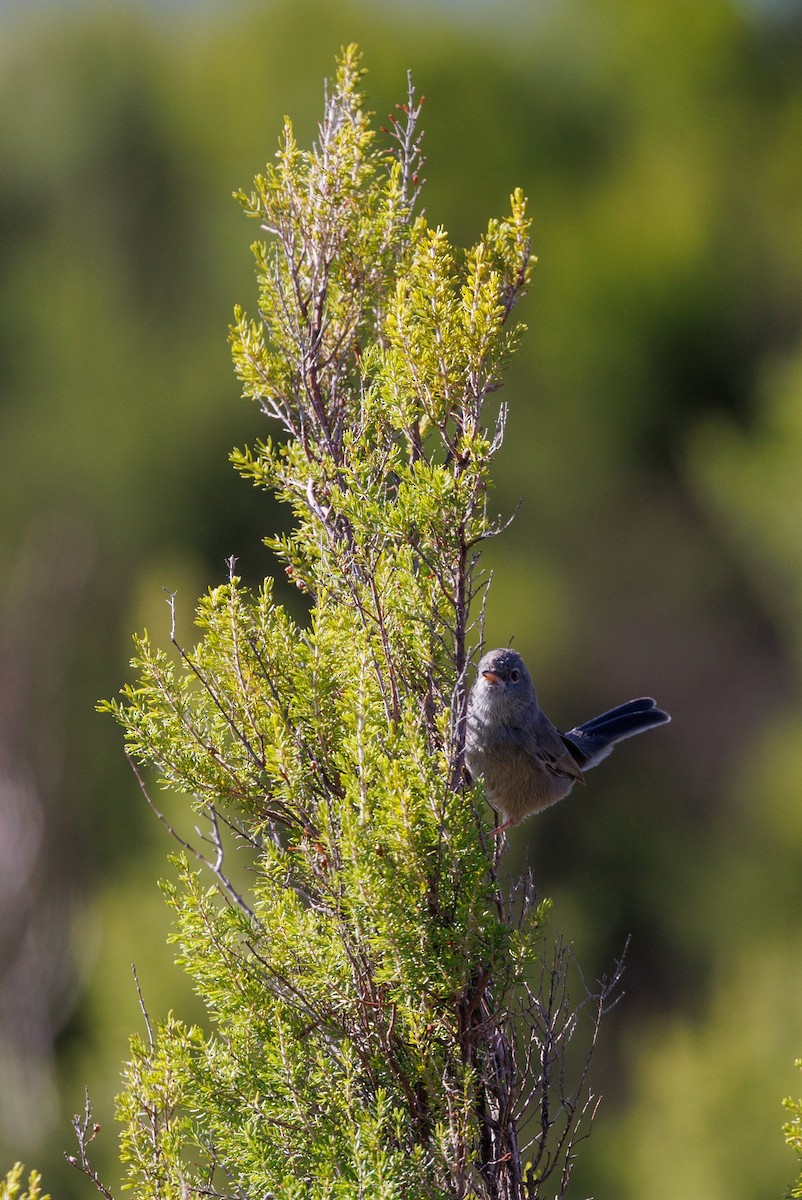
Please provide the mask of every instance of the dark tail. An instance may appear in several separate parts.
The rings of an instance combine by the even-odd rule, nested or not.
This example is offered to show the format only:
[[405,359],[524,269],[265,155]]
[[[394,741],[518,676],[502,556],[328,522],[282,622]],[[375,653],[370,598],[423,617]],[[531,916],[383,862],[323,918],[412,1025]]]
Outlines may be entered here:
[[651,728],[668,722],[672,718],[665,712],[657,707],[653,698],[639,698],[618,706],[561,735],[564,742],[582,770],[590,769],[609,755],[616,743]]

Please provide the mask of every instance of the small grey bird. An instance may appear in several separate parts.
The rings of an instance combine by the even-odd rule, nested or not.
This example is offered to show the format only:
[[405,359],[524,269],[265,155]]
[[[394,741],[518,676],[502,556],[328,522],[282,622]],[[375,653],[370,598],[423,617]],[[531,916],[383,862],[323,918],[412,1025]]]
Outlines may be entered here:
[[562,734],[540,709],[529,672],[519,654],[511,649],[496,649],[483,656],[478,666],[478,676],[467,703],[466,760],[471,776],[483,778],[487,801],[504,819],[497,832],[521,823],[526,817],[564,798],[576,782],[584,782],[584,773],[608,756],[617,742],[669,721],[671,716],[658,708],[653,698],[634,699]]

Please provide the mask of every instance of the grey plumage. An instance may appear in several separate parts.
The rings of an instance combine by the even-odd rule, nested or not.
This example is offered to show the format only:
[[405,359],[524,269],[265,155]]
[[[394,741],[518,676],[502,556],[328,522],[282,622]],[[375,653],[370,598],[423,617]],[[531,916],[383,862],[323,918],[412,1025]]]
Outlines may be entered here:
[[469,696],[467,716],[466,760],[471,776],[483,778],[487,800],[503,818],[503,827],[520,823],[526,817],[564,798],[576,782],[584,782],[584,773],[606,757],[617,742],[671,720],[650,697],[627,702],[565,733],[560,733],[540,708],[529,673],[519,654],[511,649],[498,649],[486,654],[479,663],[477,680]]

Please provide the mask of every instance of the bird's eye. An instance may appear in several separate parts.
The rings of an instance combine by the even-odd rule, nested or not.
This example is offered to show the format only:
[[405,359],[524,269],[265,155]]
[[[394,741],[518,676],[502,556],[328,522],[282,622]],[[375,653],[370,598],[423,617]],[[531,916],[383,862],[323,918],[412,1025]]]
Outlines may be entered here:
[[520,673],[518,669],[513,669],[510,673],[510,678],[513,683],[518,682],[520,677]]

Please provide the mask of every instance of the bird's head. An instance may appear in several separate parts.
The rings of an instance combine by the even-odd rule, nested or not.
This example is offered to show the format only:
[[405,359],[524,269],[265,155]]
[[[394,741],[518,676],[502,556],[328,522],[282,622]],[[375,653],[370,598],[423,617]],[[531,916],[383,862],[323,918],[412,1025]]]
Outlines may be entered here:
[[491,651],[479,661],[475,694],[485,707],[509,711],[538,704],[530,675],[520,655],[512,649],[504,648]]

